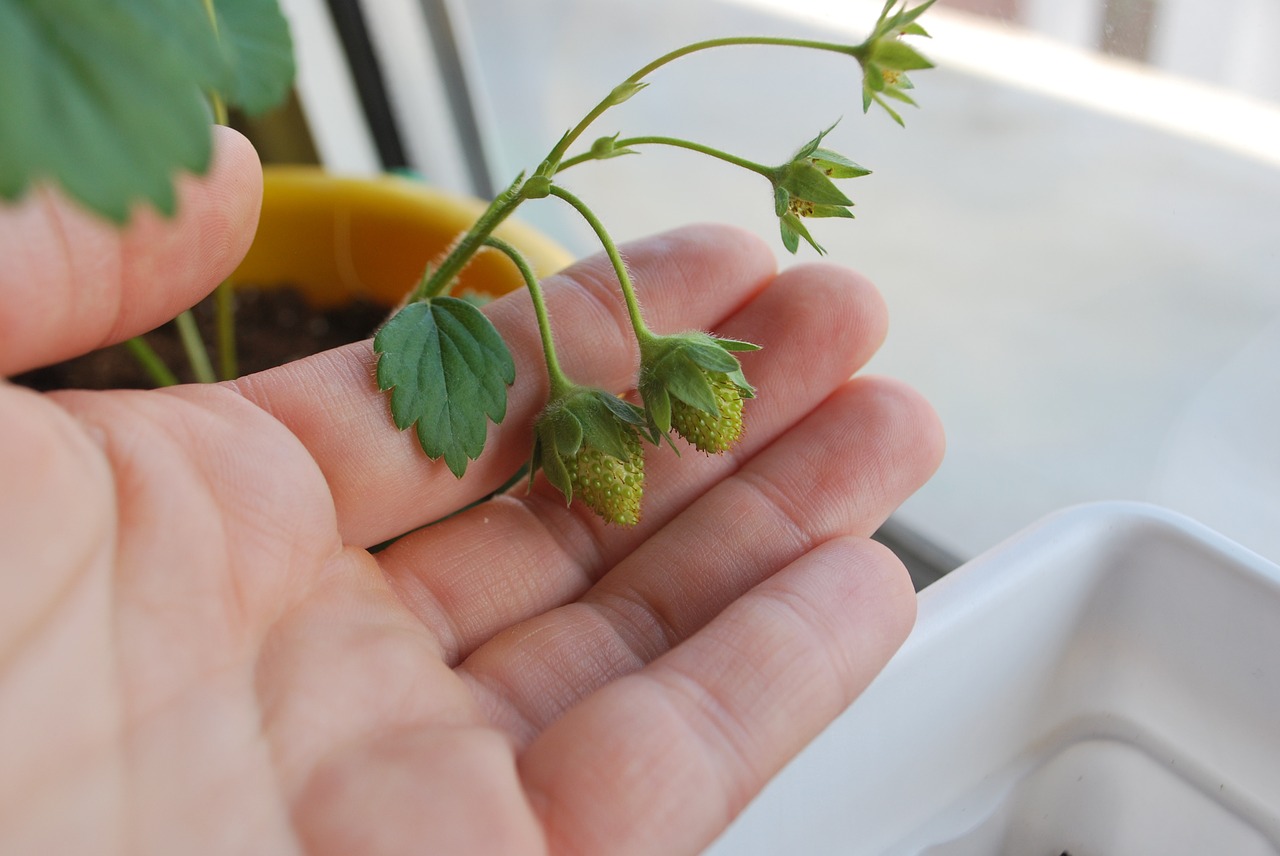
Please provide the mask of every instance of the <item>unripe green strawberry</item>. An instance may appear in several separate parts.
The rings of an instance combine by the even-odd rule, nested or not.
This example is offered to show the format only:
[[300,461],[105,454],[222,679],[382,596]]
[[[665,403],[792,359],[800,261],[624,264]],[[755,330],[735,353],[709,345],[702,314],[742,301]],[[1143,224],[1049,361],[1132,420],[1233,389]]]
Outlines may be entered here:
[[742,436],[744,399],[754,397],[754,391],[743,375],[739,361],[731,352],[757,350],[758,346],[737,340],[717,338],[701,331],[655,337],[642,343],[639,391],[645,403],[652,434],[661,437],[674,431],[703,452],[720,453],[727,450]]
[[639,521],[641,500],[644,486],[643,453],[637,432],[630,431],[623,435],[628,454],[623,461],[587,443],[582,444],[573,460],[567,461],[571,484],[575,494],[605,521],[625,526],[635,525]]
[[744,402],[741,389],[726,373],[708,372],[707,377],[717,404],[718,414],[713,414],[693,406],[674,397],[671,402],[671,426],[677,433],[701,451],[718,454],[728,450],[740,439],[743,429],[742,415]]
[[535,442],[531,471],[543,470],[551,484],[561,491],[570,503],[576,496],[607,522],[629,526],[638,523],[644,483],[642,433],[648,434],[644,411],[600,389],[575,386],[550,403],[535,422]]

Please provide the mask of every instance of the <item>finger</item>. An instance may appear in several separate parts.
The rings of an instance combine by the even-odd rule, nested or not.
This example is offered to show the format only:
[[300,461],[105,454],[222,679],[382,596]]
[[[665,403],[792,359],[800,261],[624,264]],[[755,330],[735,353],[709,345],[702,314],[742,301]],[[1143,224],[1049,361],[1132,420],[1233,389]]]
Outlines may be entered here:
[[536,734],[601,685],[650,662],[695,633],[741,595],[822,542],[848,535],[868,537],[898,504],[918,488],[936,468],[941,451],[940,432],[931,410],[914,392],[894,382],[870,378],[853,379],[801,423],[699,499],[610,572],[578,601],[522,622],[478,648],[459,669],[474,680],[492,719],[521,738]]
[[530,501],[519,493],[403,539],[379,556],[386,572],[404,599],[441,640],[446,658],[455,663],[501,629],[575,599],[598,577],[659,530],[683,508],[806,415],[868,359],[883,338],[885,326],[884,304],[869,284],[847,270],[809,265],[783,274],[746,307],[719,326],[728,334],[764,344],[762,352],[744,355],[749,377],[761,392],[746,408],[746,436],[730,454],[709,457],[688,448],[679,458],[667,448],[646,450],[647,492],[641,524],[629,529],[606,526],[578,504],[567,510],[562,496],[543,485]]
[[[530,422],[546,396],[545,368],[528,295],[522,291],[491,304],[486,311],[510,347],[517,366],[517,381],[510,391],[507,414],[501,429],[491,429],[484,456],[470,465],[466,480],[459,483],[441,462],[427,461],[411,432],[398,432],[390,421],[386,396],[375,388],[373,355],[367,341],[237,381],[234,388],[288,426],[310,450],[331,485],[344,538],[351,544],[369,546],[439,518],[496,489],[528,458],[531,446]],[[756,239],[745,232],[719,227],[692,227],[624,247],[652,326],[661,330],[680,324],[701,327],[715,324],[764,286],[774,269],[773,255]],[[622,390],[634,382],[635,346],[612,270],[600,256],[547,280],[547,299],[564,369],[579,381]]]
[[567,853],[693,853],[710,843],[774,774],[864,689],[906,636],[914,616],[914,596],[907,573],[888,551],[867,540],[839,539],[814,549],[751,591],[692,638],[646,668],[599,691],[572,710],[531,744],[520,761],[523,780],[548,834],[551,851]]
[[202,178],[184,177],[178,180],[179,213],[169,221],[142,207],[123,231],[82,209],[49,188],[36,189],[19,205],[0,209],[0,374],[9,375],[78,355],[150,330],[198,302],[232,271],[253,239],[261,198],[261,171],[253,147],[238,132],[215,127],[215,155],[208,174]]

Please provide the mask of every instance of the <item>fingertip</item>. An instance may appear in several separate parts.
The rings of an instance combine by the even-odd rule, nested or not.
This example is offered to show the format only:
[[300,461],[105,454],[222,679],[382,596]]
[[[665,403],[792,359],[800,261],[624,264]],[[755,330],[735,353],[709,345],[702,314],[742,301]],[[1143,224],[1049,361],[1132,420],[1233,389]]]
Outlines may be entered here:
[[936,411],[927,399],[913,387],[899,379],[880,375],[859,376],[855,384],[862,394],[875,397],[878,402],[878,409],[887,414],[885,423],[891,427],[894,436],[885,442],[908,453],[899,455],[901,460],[911,462],[911,473],[917,486],[922,485],[936,472],[945,455],[946,442],[944,425]]
[[217,126],[213,128],[214,154],[209,170],[202,176],[183,175],[176,182],[180,205],[175,216],[169,220],[149,209],[140,210],[121,237],[121,289],[124,296],[116,322],[103,338],[116,342],[156,326],[197,303],[232,273],[247,251],[255,235],[262,202],[263,178],[257,151],[243,135],[231,128]]

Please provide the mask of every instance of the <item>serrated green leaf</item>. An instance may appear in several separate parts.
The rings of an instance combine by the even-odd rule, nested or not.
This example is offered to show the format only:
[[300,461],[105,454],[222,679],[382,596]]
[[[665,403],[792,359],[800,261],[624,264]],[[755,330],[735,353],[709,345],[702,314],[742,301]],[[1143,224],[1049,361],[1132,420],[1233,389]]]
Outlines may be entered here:
[[250,115],[262,113],[283,101],[293,83],[295,69],[292,42],[287,22],[275,0],[214,0],[219,45],[230,72],[229,81],[220,91],[225,101],[240,108]]
[[145,200],[166,214],[174,207],[173,179],[178,171],[204,172],[211,154],[210,117],[201,92],[222,80],[222,70],[212,29],[199,4],[176,0],[115,0],[52,0],[29,2],[0,3],[0,151],[4,152],[0,189],[6,199],[17,199],[34,181],[54,180],[89,208],[117,222],[125,221],[134,203]]
[[400,311],[375,335],[374,348],[378,355],[377,378],[380,389],[390,391],[392,417],[401,431],[415,425],[422,450],[433,460],[443,457],[450,470],[460,478],[465,472],[468,460],[475,460],[484,449],[488,421],[500,424],[506,413],[506,387],[514,381],[514,364],[504,341],[486,317],[477,308],[458,298],[444,297],[411,304]]
[[[227,92],[229,101],[261,109],[269,96],[259,81],[274,80],[276,101],[286,92],[292,74],[282,82],[278,30],[271,22],[273,15],[284,24],[275,0],[219,0],[226,8],[226,41],[221,47],[202,3],[184,0],[3,0],[0,4],[0,180],[0,197],[15,201],[36,181],[54,181],[89,209],[122,224],[138,202],[148,202],[163,214],[172,214],[175,204],[174,180],[180,172],[204,173],[211,157],[211,117],[204,93]],[[292,56],[286,33],[285,55]]]

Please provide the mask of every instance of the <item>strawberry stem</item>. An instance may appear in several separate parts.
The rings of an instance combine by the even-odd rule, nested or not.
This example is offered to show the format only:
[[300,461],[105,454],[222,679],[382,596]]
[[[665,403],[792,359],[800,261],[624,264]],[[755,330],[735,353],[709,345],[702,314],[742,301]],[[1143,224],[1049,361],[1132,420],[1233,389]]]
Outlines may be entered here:
[[636,337],[642,348],[649,341],[656,338],[645,324],[630,276],[615,243],[600,220],[585,203],[565,188],[552,184],[549,194],[559,197],[575,208],[591,227],[604,248],[613,267],[624,297],[628,314]]

